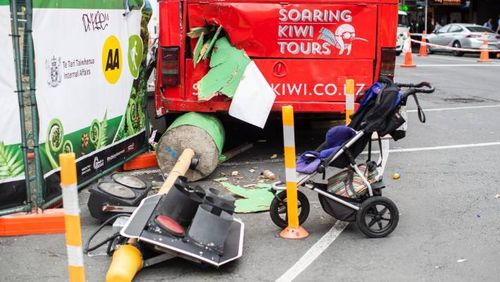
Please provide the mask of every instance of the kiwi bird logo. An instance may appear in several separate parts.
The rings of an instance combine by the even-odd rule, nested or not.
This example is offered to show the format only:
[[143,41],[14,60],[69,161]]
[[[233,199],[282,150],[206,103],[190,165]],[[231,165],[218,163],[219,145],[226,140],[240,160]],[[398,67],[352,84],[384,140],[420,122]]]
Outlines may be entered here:
[[343,24],[338,26],[334,33],[330,30],[324,27],[320,31],[318,39],[323,40],[339,49],[339,55],[343,55],[346,50],[346,55],[350,55],[352,49],[352,45],[355,40],[367,42],[367,40],[363,38],[357,37],[356,38],[355,29],[352,25],[348,24]]

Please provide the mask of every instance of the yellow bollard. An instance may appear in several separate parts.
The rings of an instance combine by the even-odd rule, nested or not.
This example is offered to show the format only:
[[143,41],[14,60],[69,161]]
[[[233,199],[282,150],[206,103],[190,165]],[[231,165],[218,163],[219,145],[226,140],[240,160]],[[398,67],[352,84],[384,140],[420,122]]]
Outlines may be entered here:
[[306,230],[299,226],[298,213],[297,184],[295,151],[294,130],[294,112],[292,106],[283,106],[282,109],[283,129],[284,137],[284,147],[286,178],[287,207],[288,227],[279,233],[282,238],[291,239],[301,239],[306,237],[310,234]]
[[122,245],[114,252],[112,262],[108,271],[106,275],[106,282],[128,282],[132,281],[138,271],[142,269],[143,265],[143,259],[141,251],[134,245],[126,244],[127,245]]
[[74,282],[81,282],[85,281],[82,244],[80,217],[80,212],[78,200],[75,154],[72,153],[59,154],[59,161],[61,168],[61,182],[63,202],[64,208],[65,234],[68,259],[69,281]]
[[346,99],[345,106],[345,111],[346,113],[345,120],[347,126],[351,121],[351,120],[350,116],[354,113],[355,95],[355,84],[353,79],[347,79],[346,81],[345,96],[345,101]]

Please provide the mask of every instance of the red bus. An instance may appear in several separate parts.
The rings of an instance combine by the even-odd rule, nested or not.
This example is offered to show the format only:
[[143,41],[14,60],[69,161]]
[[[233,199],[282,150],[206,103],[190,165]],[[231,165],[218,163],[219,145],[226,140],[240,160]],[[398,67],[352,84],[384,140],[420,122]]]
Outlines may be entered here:
[[311,113],[345,113],[345,79],[355,79],[357,93],[372,84],[380,75],[394,76],[395,52],[398,12],[398,0],[317,0],[313,1],[299,0],[275,1],[265,0],[163,0],[159,4],[160,25],[155,96],[155,106],[158,117],[170,112],[227,112],[231,101],[226,96],[218,96],[204,102],[198,101],[196,84],[209,70],[208,63],[193,65],[193,51],[196,41],[186,35],[192,28],[203,26],[208,23],[222,26],[232,45],[245,51],[262,72],[277,96],[272,111],[280,111],[282,105],[293,105],[296,112]]

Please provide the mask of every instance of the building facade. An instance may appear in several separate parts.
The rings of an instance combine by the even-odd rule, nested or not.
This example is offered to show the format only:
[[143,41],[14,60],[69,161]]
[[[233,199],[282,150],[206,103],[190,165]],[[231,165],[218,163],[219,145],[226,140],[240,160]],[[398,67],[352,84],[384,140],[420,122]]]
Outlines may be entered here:
[[499,17],[500,17],[500,0],[426,0],[400,0],[400,5],[407,5],[409,17],[413,32],[421,32],[425,30],[425,26],[424,22],[425,16],[425,6],[427,2],[427,31],[432,32],[437,21],[442,25],[456,22],[469,23],[474,23],[483,25],[490,17],[493,21],[494,30],[496,30]]

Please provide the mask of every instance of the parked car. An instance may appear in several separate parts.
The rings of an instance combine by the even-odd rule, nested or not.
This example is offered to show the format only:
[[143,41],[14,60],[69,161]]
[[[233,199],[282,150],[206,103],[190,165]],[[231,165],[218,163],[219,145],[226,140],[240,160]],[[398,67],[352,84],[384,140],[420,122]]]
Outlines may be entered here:
[[[488,28],[473,24],[455,23],[446,25],[438,30],[434,32],[427,37],[429,43],[438,45],[458,48],[475,49],[480,49],[483,44],[484,39],[488,39],[488,49],[493,50],[498,50],[500,53],[500,35],[498,35],[492,30]],[[455,50],[434,46],[428,46],[428,52],[441,51],[451,52],[456,56],[461,56],[465,53],[463,51]],[[494,56],[497,54],[493,52],[489,55]]]

